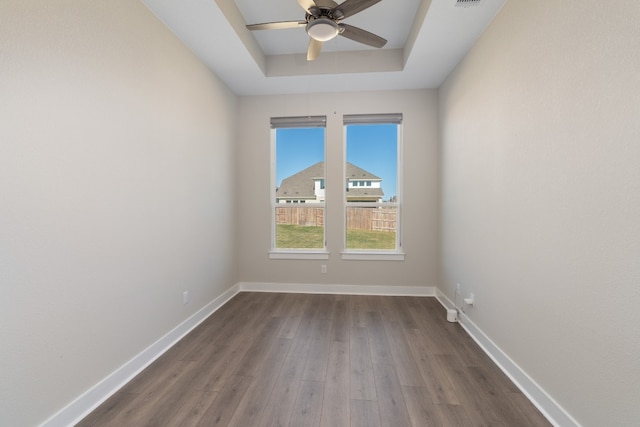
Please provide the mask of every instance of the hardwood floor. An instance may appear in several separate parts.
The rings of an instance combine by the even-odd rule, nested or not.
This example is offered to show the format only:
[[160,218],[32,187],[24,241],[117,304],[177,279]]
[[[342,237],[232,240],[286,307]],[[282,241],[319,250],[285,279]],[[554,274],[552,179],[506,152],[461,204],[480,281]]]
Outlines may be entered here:
[[444,308],[434,298],[256,293],[240,293],[83,420],[78,426],[391,426],[546,426],[551,425],[479,348],[460,326],[446,321]]

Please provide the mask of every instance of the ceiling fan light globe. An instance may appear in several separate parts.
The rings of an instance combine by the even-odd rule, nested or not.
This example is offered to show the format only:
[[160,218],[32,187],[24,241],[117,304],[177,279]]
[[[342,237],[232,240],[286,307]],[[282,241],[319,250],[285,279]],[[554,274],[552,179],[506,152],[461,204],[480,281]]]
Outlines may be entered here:
[[329,19],[323,18],[319,18],[308,23],[306,29],[309,36],[318,41],[325,42],[334,38],[338,35],[340,30],[338,25],[333,21]]

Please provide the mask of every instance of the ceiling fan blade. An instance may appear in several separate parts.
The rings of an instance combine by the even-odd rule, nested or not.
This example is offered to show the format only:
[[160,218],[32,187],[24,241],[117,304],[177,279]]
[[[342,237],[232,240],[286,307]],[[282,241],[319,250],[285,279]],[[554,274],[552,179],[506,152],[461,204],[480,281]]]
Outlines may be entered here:
[[337,19],[343,19],[353,15],[366,9],[381,1],[382,0],[346,0],[346,1],[332,9],[333,16]]
[[319,57],[323,43],[323,42],[310,38],[310,42],[308,47],[307,56],[307,60],[310,61],[314,60]]
[[339,25],[343,30],[338,34],[344,37],[363,44],[374,47],[379,48],[383,47],[387,42],[387,40],[374,34],[362,29],[346,24],[340,23]]
[[325,8],[332,9],[338,6],[338,4],[333,0],[314,0],[315,5],[319,7],[323,7]]
[[309,11],[310,8],[315,6],[315,4],[313,0],[297,0],[299,4],[305,11]]
[[308,23],[305,21],[283,21],[279,22],[275,22],[265,23],[246,25],[246,28],[250,30],[263,30],[282,29],[286,29],[303,27]]

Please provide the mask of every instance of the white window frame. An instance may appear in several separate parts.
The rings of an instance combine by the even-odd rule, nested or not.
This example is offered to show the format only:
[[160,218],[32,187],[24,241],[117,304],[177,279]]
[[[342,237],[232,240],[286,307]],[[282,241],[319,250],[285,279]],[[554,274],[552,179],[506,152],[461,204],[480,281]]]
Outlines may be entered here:
[[[402,130],[402,114],[377,114],[343,115],[343,176],[346,176],[347,152],[347,126],[362,124],[397,124],[397,176],[396,201],[383,203],[373,202],[347,202],[347,185],[343,187],[342,209],[344,229],[343,236],[343,248],[341,254],[342,260],[366,260],[389,261],[404,261],[405,256],[402,245],[402,194],[403,184],[402,173],[403,169]],[[396,215],[396,250],[369,250],[347,249],[347,207],[364,207],[379,206],[395,206],[397,210]]]
[[[326,165],[327,143],[326,116],[303,116],[299,117],[277,117],[271,118],[270,184],[271,228],[269,259],[320,259],[324,260],[329,258],[329,253],[327,249],[326,229],[327,217],[327,206],[326,197],[324,203],[305,203],[305,207],[321,206],[324,210],[323,244],[323,248],[314,249],[304,248],[297,248],[285,249],[276,247],[276,207],[282,207],[280,203],[276,203],[276,188],[277,184],[276,175],[276,130],[280,128],[298,128],[321,127],[325,129],[324,134],[324,146],[323,161],[325,162],[324,173],[325,185],[326,183]],[[292,207],[293,203],[287,205]]]

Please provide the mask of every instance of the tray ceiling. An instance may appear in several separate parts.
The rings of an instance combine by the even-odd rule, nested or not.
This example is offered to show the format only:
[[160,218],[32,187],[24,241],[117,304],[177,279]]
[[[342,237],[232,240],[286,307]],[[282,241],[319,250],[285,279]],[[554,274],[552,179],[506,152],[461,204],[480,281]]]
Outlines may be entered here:
[[328,91],[387,90],[438,87],[477,39],[502,6],[505,0],[477,0],[470,3],[473,7],[460,7],[459,0],[384,0],[353,16],[346,18],[344,22],[375,33],[389,41],[383,49],[375,49],[339,36],[326,43],[318,61],[307,62],[305,57],[309,38],[304,29],[249,31],[244,25],[275,21],[304,20],[304,11],[295,0],[183,0],[179,2],[168,0],[141,0],[191,50],[238,95],[250,95]]

